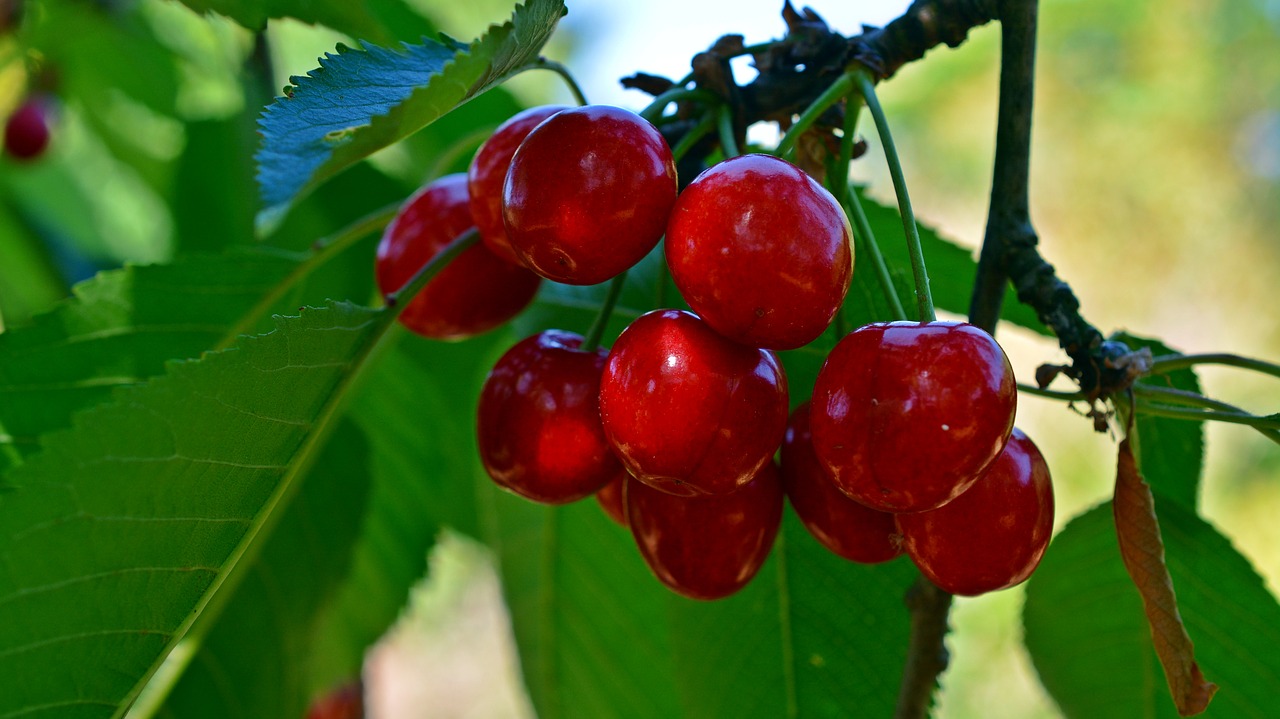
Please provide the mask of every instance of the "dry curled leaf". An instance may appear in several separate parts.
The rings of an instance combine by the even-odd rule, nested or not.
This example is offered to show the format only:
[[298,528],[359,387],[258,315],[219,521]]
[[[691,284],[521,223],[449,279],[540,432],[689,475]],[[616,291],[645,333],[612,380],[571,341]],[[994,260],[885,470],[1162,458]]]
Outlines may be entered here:
[[1171,578],[1168,572],[1153,495],[1137,467],[1131,445],[1127,438],[1120,443],[1113,511],[1121,555],[1127,570],[1141,596],[1152,634],[1154,647],[1159,658],[1174,702],[1181,716],[1190,716],[1204,712],[1218,687],[1204,677],[1194,658],[1194,649],[1179,612]]

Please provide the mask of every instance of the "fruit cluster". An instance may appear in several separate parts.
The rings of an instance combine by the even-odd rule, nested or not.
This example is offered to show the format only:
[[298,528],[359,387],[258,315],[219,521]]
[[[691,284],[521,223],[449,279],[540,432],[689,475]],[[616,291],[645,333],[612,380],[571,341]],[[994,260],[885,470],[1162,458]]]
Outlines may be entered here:
[[665,258],[673,280],[691,311],[658,308],[629,324],[608,351],[573,333],[550,329],[518,342],[494,365],[478,399],[477,429],[480,460],[496,484],[534,501],[559,505],[595,494],[608,514],[629,528],[654,575],[678,593],[700,599],[722,598],[746,586],[765,560],[779,528],[786,496],[809,531],[832,552],[859,563],[883,563],[905,552],[933,582],[953,593],[977,594],[1017,584],[1034,569],[1048,542],[1053,516],[1048,470],[1036,447],[1013,426],[1017,390],[1008,360],[991,335],[964,323],[879,322],[854,331],[835,344],[819,374],[811,398],[790,412],[787,378],[776,351],[807,346],[826,331],[845,299],[853,273],[852,232],[843,210],[831,194],[807,174],[773,155],[745,155],[721,161],[679,190],[671,151],[659,132],[643,118],[617,107],[534,108],[509,119],[479,149],[466,176],[441,177],[410,199],[387,230],[378,251],[377,278],[384,293],[394,292],[449,242],[474,225],[482,239],[441,272],[403,311],[402,322],[422,335],[445,340],[469,336],[506,321],[530,303],[542,279],[581,285],[601,283],[627,270],[665,239]]

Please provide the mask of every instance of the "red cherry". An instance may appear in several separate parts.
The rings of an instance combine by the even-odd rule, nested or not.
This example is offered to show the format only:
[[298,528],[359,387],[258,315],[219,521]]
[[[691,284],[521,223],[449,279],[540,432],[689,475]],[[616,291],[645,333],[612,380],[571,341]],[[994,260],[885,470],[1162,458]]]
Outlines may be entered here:
[[51,108],[48,101],[38,98],[31,98],[22,104],[7,120],[4,131],[4,143],[5,151],[16,160],[23,161],[34,160],[44,153],[50,139]]
[[922,511],[939,507],[964,492],[1001,451],[1012,428],[1016,406],[1016,388],[1012,369],[1003,351],[990,335],[971,325],[952,322],[895,322],[866,325],[843,338],[830,353],[815,382],[811,420],[814,451],[841,491],[871,508],[893,512]]
[[340,686],[328,693],[316,699],[310,706],[306,715],[306,719],[361,719],[365,716],[362,684],[358,680]]
[[949,593],[972,596],[1013,586],[1027,579],[1038,565],[1050,540],[1054,517],[1054,500],[1049,468],[1035,444],[1020,431],[1014,429],[1003,451],[973,486],[945,506],[934,510],[897,516],[906,551],[927,578]]
[[626,475],[624,474],[611,481],[596,493],[597,501],[607,516],[620,525],[624,527],[628,526],[625,510],[624,498],[623,494]]
[[497,484],[531,500],[552,504],[572,502],[595,493],[624,472],[606,442],[601,425],[599,406],[600,379],[607,352],[602,349],[592,352],[581,351],[582,336],[552,329],[517,342],[496,364],[483,385],[478,406],[477,424],[479,450],[483,465]]
[[756,574],[771,550],[781,520],[783,495],[775,467],[771,461],[760,468],[754,478],[733,493],[718,496],[680,497],[653,488],[633,479],[626,480],[624,494],[632,533],[647,564],[660,581],[677,593],[693,599],[710,600],[726,597],[743,588]]
[[510,245],[527,266],[548,279],[579,286],[600,283],[631,267],[652,249],[663,234],[677,192],[676,171],[670,150],[660,133],[648,121],[624,109],[606,106],[586,106],[559,112],[538,125],[522,142],[511,162],[503,190],[503,214]]
[[641,316],[620,335],[609,356],[601,382],[600,406],[606,437],[633,477],[665,491],[681,495],[728,494],[749,480],[771,459],[784,434],[788,404],[785,374],[775,354],[727,341],[690,312],[662,309]]
[[782,159],[766,155],[743,155],[720,163],[703,172],[682,192],[672,212],[664,246],[674,282],[694,312],[727,338],[757,347],[791,350],[815,340],[829,325],[849,289],[853,266],[852,233],[847,217],[833,196],[803,171]]
[[468,169],[468,185],[472,217],[484,243],[492,252],[513,263],[521,264],[507,237],[502,215],[502,197],[505,178],[515,151],[531,130],[548,117],[566,108],[562,106],[542,106],[525,110],[513,116],[499,126],[478,150]]
[[810,404],[806,402],[797,407],[790,418],[781,451],[781,475],[784,488],[793,508],[811,534],[835,554],[856,562],[870,564],[888,561],[903,553],[893,514],[872,509],[851,499],[838,490],[813,452],[809,416]]
[[[428,283],[403,311],[399,319],[406,327],[423,336],[436,339],[462,339],[491,329],[509,320],[531,303],[541,279],[527,270],[499,258],[482,245],[478,244],[464,251]],[[457,174],[442,177],[428,184],[410,198],[387,228],[378,247],[376,262],[376,278],[381,291],[386,294],[399,290],[432,258],[459,235],[472,227],[465,175]]]

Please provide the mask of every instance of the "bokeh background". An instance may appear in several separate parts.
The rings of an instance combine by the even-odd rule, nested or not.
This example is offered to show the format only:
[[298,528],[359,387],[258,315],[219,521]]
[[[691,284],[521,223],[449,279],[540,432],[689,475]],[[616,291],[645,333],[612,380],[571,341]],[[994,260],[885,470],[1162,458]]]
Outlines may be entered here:
[[[1280,360],[1280,232],[1280,3],[1273,0],[1042,0],[1031,196],[1044,254],[1075,289],[1088,319],[1105,332],[1124,329],[1190,352],[1223,351]],[[0,315],[6,325],[22,324],[95,270],[254,241],[249,224],[257,202],[250,168],[256,111],[293,76],[315,68],[317,55],[355,39],[293,21],[271,22],[264,43],[226,19],[200,16],[170,0],[48,0],[26,3],[40,30],[18,39],[0,36],[0,116],[6,116],[29,91],[49,90],[63,101],[50,156],[31,166],[0,159]],[[432,570],[399,625],[371,655],[366,670],[371,712],[375,717],[529,717],[497,581],[484,548],[447,537],[432,556]],[[975,248],[985,221],[996,115],[999,29],[976,29],[961,49],[937,49],[881,86],[919,218],[957,242]],[[548,53],[571,67],[591,100],[640,109],[646,97],[620,88],[618,78],[639,70],[676,77],[688,72],[688,58],[726,32],[757,42],[780,36],[783,28],[776,0],[651,1],[569,0],[570,11]],[[955,604],[952,667],[943,678],[937,718],[1059,717],[1020,645],[1020,588]],[[1251,560],[1275,593],[1280,584],[1280,449],[1245,427],[1210,425],[1201,512]],[[1060,403],[1024,396],[1017,423],[1041,446],[1054,473],[1059,525],[1109,496],[1116,440]],[[508,15],[509,1],[414,2],[418,18],[404,27],[403,40],[433,27],[466,40]],[[1263,414],[1280,411],[1280,382],[1233,369],[1205,368],[1200,374],[1207,394]],[[388,150],[372,160],[368,176],[405,194],[436,168],[441,149],[424,140]],[[848,34],[899,15],[906,0],[815,5],[833,27]],[[1064,359],[1052,342],[1011,327],[999,332],[1020,377],[1029,380],[1036,365]],[[892,191],[873,132],[870,150],[853,171],[873,196],[892,203]],[[551,76],[529,73],[508,86],[520,103],[570,100]],[[342,218],[315,211],[282,231],[299,245],[339,226]],[[745,82],[753,73],[745,60],[735,66]]]

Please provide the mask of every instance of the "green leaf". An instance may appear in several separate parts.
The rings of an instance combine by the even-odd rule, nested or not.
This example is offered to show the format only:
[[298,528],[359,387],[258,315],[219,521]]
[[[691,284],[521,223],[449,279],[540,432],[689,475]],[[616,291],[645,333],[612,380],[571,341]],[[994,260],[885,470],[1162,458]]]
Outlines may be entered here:
[[[1073,520],[1054,540],[1028,586],[1023,617],[1028,650],[1046,688],[1068,717],[1094,719],[1177,716],[1155,654],[1141,602],[1120,560],[1110,504],[1104,504]],[[1222,687],[1201,717],[1265,717],[1273,714],[1275,696],[1280,696],[1280,656],[1273,650],[1280,640],[1280,608],[1250,564],[1222,535],[1178,502],[1157,495],[1157,507],[1169,567],[1182,616],[1195,647],[1196,657],[1207,678]]]
[[274,333],[242,339],[235,349],[171,365],[166,375],[116,394],[114,400],[78,415],[72,429],[47,435],[43,451],[6,476],[11,488],[0,503],[0,607],[6,619],[0,626],[0,670],[8,687],[0,696],[0,716],[26,714],[110,716],[127,703],[204,610],[203,622],[215,619],[210,600],[228,578],[243,578],[237,567],[242,557],[257,554],[261,530],[274,525],[295,488],[295,478],[314,460],[331,418],[388,324],[388,314],[339,303],[280,320]]
[[73,413],[107,400],[113,388],[134,385],[162,372],[165,360],[194,357],[220,342],[300,261],[300,256],[264,250],[237,251],[223,256],[193,256],[167,266],[130,267],[106,272],[73,288],[74,296],[29,326],[12,329],[0,336],[0,423],[4,436],[0,442],[17,448],[24,455],[38,450],[38,435],[68,426]]
[[466,47],[448,40],[447,45],[426,40],[420,45],[405,45],[402,52],[365,44],[363,52],[343,47],[321,59],[321,67],[304,77],[294,77],[295,88],[267,108],[262,121],[264,144],[257,157],[260,167],[258,180],[267,208],[259,215],[259,224],[270,226],[280,219],[295,199],[346,167],[424,127],[466,101],[484,92],[536,58],[564,11],[562,0],[527,0],[506,24],[491,27],[485,35]]
[[214,12],[227,16],[249,29],[264,31],[268,18],[294,18],[307,23],[322,24],[353,37],[386,43],[396,38],[395,28],[387,26],[380,17],[379,5],[391,5],[401,9],[404,3],[381,0],[377,3],[353,2],[348,0],[253,0],[180,0],[198,13]]
[[[1136,446],[1141,470],[1155,494],[1173,500],[1194,511],[1197,505],[1198,493],[1204,458],[1204,422],[1153,416],[1138,412],[1136,419],[1139,441]],[[1189,368],[1138,380],[1138,384],[1153,387],[1170,388],[1200,393],[1200,385],[1194,370]],[[1126,344],[1132,351],[1148,347],[1156,357],[1179,353],[1156,340],[1144,338],[1121,332],[1112,338]]]
[[[336,589],[348,578],[356,535],[364,529],[365,506],[370,494],[369,446],[363,432],[348,421],[339,426],[264,546],[261,554],[202,643],[158,715],[178,718],[247,716],[300,717],[317,690],[330,685],[329,677],[317,678],[317,666],[333,660],[321,648],[327,636],[317,628]],[[358,675],[359,652],[355,669],[347,678]]]

